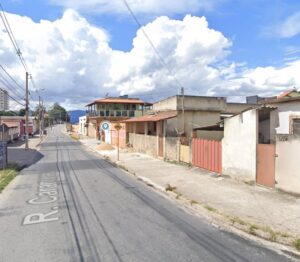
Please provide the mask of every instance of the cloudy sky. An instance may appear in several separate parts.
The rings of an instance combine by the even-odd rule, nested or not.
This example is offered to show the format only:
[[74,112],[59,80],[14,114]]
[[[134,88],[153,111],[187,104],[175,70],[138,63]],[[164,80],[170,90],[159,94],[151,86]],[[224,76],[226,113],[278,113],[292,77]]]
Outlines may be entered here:
[[[114,96],[126,94],[149,101],[155,101],[174,94],[179,94],[181,85],[185,88],[185,94],[227,96],[233,101],[241,101],[245,95],[275,95],[292,87],[300,88],[300,1],[288,0],[128,0],[116,0],[1,0],[7,18],[36,84],[48,104],[58,101],[69,109],[83,108],[87,102],[107,95]],[[0,19],[0,63],[20,84],[24,85],[24,72]],[[30,86],[32,95],[35,100],[34,86]],[[135,17],[128,11],[129,6]]]

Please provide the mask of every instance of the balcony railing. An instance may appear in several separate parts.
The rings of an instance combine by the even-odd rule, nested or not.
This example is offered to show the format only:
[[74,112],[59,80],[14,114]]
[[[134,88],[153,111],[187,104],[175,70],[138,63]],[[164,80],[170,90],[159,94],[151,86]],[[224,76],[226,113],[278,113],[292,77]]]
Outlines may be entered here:
[[88,116],[101,117],[121,117],[128,118],[141,116],[146,113],[145,112],[141,110],[100,110],[96,111],[88,111],[86,112]]

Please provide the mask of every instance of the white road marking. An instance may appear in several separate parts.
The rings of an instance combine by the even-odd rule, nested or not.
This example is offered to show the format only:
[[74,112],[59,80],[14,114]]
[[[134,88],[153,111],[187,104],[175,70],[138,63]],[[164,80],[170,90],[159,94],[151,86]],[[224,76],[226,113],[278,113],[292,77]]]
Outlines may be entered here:
[[[49,182],[49,178],[46,178],[48,181],[41,181],[38,187],[38,190],[37,197],[31,199],[27,201],[28,204],[35,205],[42,205],[57,202],[58,198],[58,196],[57,183],[53,181],[54,182],[50,181]],[[45,214],[43,213],[33,213],[28,215],[24,217],[23,221],[23,225],[30,225],[35,224],[56,221],[60,219],[57,217],[49,217],[58,214],[58,207],[54,205],[51,212]]]
[[47,218],[53,215],[58,213],[58,210],[55,210],[53,211],[45,214],[41,213],[35,213],[25,216],[24,220],[23,221],[23,225],[29,225],[33,224],[49,222],[56,221],[60,218],[56,217],[52,218]]

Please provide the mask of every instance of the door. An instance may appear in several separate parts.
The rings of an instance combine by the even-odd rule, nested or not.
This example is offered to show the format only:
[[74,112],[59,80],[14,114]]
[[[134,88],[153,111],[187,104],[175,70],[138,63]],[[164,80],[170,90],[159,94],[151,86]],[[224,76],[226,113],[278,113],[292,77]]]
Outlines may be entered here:
[[270,187],[274,187],[275,185],[275,145],[273,144],[258,144],[257,147],[257,167],[256,182],[264,186]]

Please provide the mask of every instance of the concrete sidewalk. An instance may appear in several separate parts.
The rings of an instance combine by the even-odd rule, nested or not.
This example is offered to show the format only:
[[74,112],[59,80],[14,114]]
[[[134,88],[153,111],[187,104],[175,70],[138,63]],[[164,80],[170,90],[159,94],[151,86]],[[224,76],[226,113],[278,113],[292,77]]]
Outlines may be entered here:
[[130,152],[123,150],[120,153],[120,161],[117,161],[117,150],[103,151],[96,150],[100,143],[93,139],[84,139],[79,140],[84,144],[101,155],[114,162],[147,183],[163,191],[169,190],[176,200],[181,201],[189,205],[194,209],[208,213],[210,217],[214,218],[223,224],[226,223],[253,235],[257,235],[272,241],[292,245],[295,239],[300,239],[300,198],[279,192],[273,189],[269,189],[255,185],[250,185],[240,181],[225,177],[219,177],[212,173],[198,168],[169,163],[143,154]]

